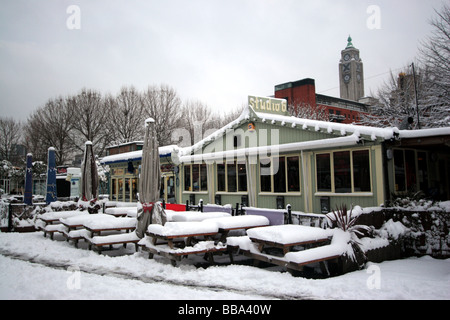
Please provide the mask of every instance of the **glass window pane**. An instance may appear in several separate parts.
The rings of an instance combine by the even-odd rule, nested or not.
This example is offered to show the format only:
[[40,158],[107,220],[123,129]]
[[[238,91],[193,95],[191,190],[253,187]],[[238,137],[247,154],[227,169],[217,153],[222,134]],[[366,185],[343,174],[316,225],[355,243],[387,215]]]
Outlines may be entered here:
[[300,190],[300,180],[299,171],[300,173],[299,164],[299,157],[297,156],[295,157],[288,157],[287,159],[287,163],[288,185],[288,191],[291,192],[299,192]]
[[418,174],[419,174],[418,178],[420,185],[420,190],[425,191],[423,192],[428,192],[428,173],[427,158],[427,154],[424,152],[418,152]]
[[350,159],[350,151],[345,151],[343,152],[336,152],[333,154],[334,166],[334,170],[335,192],[338,193],[351,193],[351,182]]
[[271,180],[270,169],[271,163],[269,159],[265,159],[260,162],[260,176],[261,192],[271,192]]
[[113,200],[117,200],[117,195],[118,191],[117,186],[117,179],[112,179],[111,182],[111,199]]
[[404,155],[404,154],[403,150],[394,150],[394,157],[395,179],[395,190],[398,191],[406,191],[405,176]]
[[317,191],[327,192],[331,192],[331,179],[330,158],[330,154],[319,154],[316,156],[317,186]]
[[123,179],[118,179],[118,195],[117,200],[120,201],[124,201],[123,194],[124,189],[123,188]]
[[184,168],[184,190],[187,191],[191,191],[191,167],[190,165],[186,165]]
[[410,191],[417,191],[416,167],[416,162],[415,151],[411,150],[405,150],[405,162],[406,170],[407,186],[407,190]]
[[218,187],[218,191],[226,191],[225,178],[225,165],[223,164],[217,164],[217,171]]
[[274,165],[274,192],[281,193],[285,193],[286,191],[286,168],[285,157],[278,157],[280,158],[275,158],[272,160],[277,161],[278,161],[278,166],[275,162]]
[[198,165],[193,165],[192,168],[192,177],[193,191],[200,191],[200,166]]
[[370,192],[371,190],[370,162],[369,155],[369,150],[363,150],[359,151],[353,151],[353,165],[354,187],[354,192]]
[[238,191],[242,192],[243,191],[247,191],[247,181],[246,168],[245,164],[238,164]]
[[206,164],[202,164],[200,167],[200,183],[201,191],[205,191],[208,189],[207,184],[207,171]]
[[234,163],[227,163],[227,173],[228,183],[227,188],[228,186],[228,192],[236,192],[237,190],[237,185],[236,168],[236,164]]

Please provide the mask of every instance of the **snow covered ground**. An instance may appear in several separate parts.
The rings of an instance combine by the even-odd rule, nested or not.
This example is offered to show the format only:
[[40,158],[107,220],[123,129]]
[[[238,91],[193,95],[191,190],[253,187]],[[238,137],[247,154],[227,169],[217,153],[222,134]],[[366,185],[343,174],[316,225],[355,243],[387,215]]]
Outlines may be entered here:
[[[185,300],[200,299],[205,300],[286,299],[361,299],[365,300],[382,299],[450,299],[450,259],[440,260],[426,257],[384,262],[379,264],[369,263],[365,269],[337,277],[319,280],[292,277],[289,273],[243,265],[232,265],[226,264],[204,268],[196,268],[191,258],[183,260],[179,266],[173,268],[167,259],[157,256],[152,260],[147,259],[147,254],[134,252],[134,246],[130,245],[125,249],[109,251],[105,255],[90,251],[81,242],[79,250],[56,235],[54,241],[44,237],[42,232],[25,234],[9,233],[0,233],[0,299],[140,299]],[[228,256],[223,256],[221,261],[226,262]]]

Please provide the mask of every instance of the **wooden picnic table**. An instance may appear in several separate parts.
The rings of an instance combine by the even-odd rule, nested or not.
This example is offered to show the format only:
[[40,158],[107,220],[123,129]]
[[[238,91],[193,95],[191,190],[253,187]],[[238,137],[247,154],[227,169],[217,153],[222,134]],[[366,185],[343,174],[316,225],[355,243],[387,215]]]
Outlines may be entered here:
[[146,237],[140,243],[142,250],[149,252],[149,258],[153,258],[154,254],[160,255],[170,259],[173,266],[175,266],[177,261],[180,261],[183,256],[187,256],[193,254],[207,254],[209,258],[210,263],[214,263],[213,256],[213,252],[226,251],[226,246],[215,243],[214,239],[219,233],[217,225],[211,222],[201,221],[203,222],[167,222],[165,226],[157,225],[150,225],[146,232]]
[[[255,228],[247,231],[248,236],[244,237],[235,237],[229,240],[228,246],[231,258],[231,252],[236,252],[238,251],[251,258],[256,262],[261,261],[285,267],[289,270],[302,271],[304,265],[338,259],[342,254],[342,246],[330,244],[321,245],[332,241],[333,231],[318,228],[294,225],[282,225],[280,226],[271,226],[263,228]],[[276,253],[270,250],[272,248],[281,249],[282,255]],[[298,246],[302,246],[304,250],[292,250]]]

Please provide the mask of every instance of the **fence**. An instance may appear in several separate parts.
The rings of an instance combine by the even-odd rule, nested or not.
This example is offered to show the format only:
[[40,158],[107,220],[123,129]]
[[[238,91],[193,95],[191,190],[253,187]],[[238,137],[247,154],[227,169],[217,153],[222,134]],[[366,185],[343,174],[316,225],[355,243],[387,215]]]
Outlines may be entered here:
[[45,203],[37,203],[30,206],[22,203],[14,203],[0,202],[0,231],[5,232],[31,232],[35,231],[34,225],[27,222],[33,219],[35,210],[37,207],[45,205]]

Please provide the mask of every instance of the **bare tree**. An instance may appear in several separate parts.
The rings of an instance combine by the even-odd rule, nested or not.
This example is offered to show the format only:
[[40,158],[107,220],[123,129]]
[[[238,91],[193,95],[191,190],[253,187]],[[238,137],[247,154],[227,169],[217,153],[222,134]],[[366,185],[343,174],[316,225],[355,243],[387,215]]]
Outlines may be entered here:
[[9,161],[16,164],[17,160],[15,149],[16,145],[18,145],[21,139],[22,129],[22,125],[20,121],[17,121],[12,118],[6,118],[0,117],[0,159]]
[[[217,121],[218,117],[214,117],[210,108],[205,104],[200,101],[196,100],[186,101],[182,109],[182,117],[183,121],[182,126],[186,129],[189,134],[190,138],[190,144],[192,145],[201,140],[205,137],[205,132],[207,136],[207,132],[217,129],[220,125],[219,121]],[[184,141],[185,144],[187,141]]]
[[[172,132],[179,127],[180,127],[182,115],[181,105],[181,101],[175,89],[167,85],[162,85],[158,86],[149,86],[142,96],[143,101],[145,108],[146,116],[154,118],[158,141],[160,145],[167,145],[172,144],[171,137]],[[143,122],[141,124],[143,127]]]
[[105,129],[108,129],[108,142],[116,144],[130,142],[136,140],[143,140],[145,111],[141,94],[132,86],[129,87],[122,87],[120,93],[115,96],[109,95],[105,98],[106,113],[107,115]]
[[420,54],[420,60],[415,63],[415,67],[413,72],[411,63],[397,76],[391,73],[390,78],[378,92],[377,97],[378,102],[371,107],[372,113],[363,117],[363,123],[378,126],[393,126],[406,128],[405,123],[412,129],[416,129],[420,127],[425,128],[449,126],[450,122],[450,5],[444,5],[441,11],[436,11],[436,15],[430,22],[433,28],[432,34],[421,43]]
[[[421,43],[420,53],[420,57],[424,66],[423,68],[427,70],[428,80],[427,90],[429,95],[428,103],[437,106],[444,106],[448,111],[450,104],[450,5],[445,4],[440,11],[436,11],[436,16],[429,22],[433,28],[432,34]],[[442,110],[442,108],[437,107],[439,114]],[[450,117],[445,125],[449,125]],[[440,117],[443,118],[441,113]]]
[[293,116],[299,118],[326,121],[330,121],[329,117],[329,113],[328,113],[326,108],[322,106],[311,106],[310,104],[302,102],[303,103],[291,104],[288,107],[289,113]]
[[101,154],[103,153],[107,143],[106,126],[106,120],[107,114],[104,102],[100,93],[93,90],[84,88],[79,94],[68,98],[68,102],[72,115],[73,128],[75,132],[74,139],[74,145],[81,153],[84,149],[84,145],[86,141],[91,141],[93,145],[96,154]]
[[73,141],[73,111],[66,99],[60,97],[55,99],[50,99],[43,107],[39,108],[30,115],[25,126],[25,144],[29,152],[33,153],[33,159],[46,162],[48,149],[50,147],[56,148],[56,164],[59,165],[65,164],[68,159],[73,155],[74,148]]

